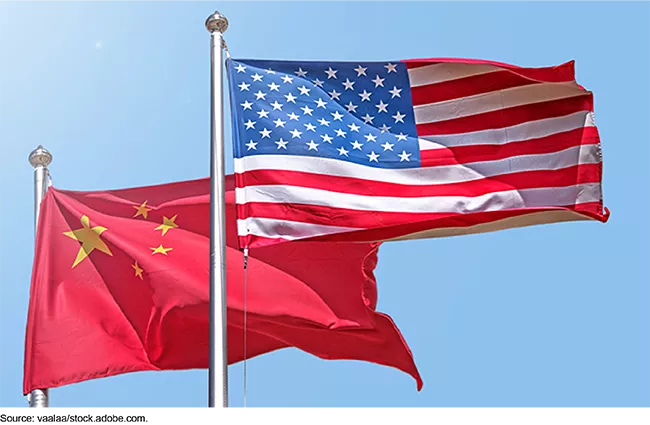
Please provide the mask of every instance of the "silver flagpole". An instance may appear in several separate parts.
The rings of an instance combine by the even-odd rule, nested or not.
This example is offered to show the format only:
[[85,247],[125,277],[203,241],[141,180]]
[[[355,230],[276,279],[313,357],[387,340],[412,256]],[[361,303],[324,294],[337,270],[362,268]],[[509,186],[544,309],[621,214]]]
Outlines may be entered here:
[[[40,211],[40,205],[49,186],[47,179],[49,175],[48,166],[52,161],[52,154],[40,145],[36,149],[31,152],[29,156],[29,162],[34,168],[34,220],[35,236],[38,223],[38,219]],[[28,396],[29,407],[49,407],[49,393],[48,389],[37,389],[30,392]]]
[[228,379],[227,330],[226,299],[225,198],[223,98],[222,35],[228,27],[228,19],[216,11],[206,19],[205,25],[211,36],[211,117],[210,202],[210,342],[209,365],[209,407],[228,406]]

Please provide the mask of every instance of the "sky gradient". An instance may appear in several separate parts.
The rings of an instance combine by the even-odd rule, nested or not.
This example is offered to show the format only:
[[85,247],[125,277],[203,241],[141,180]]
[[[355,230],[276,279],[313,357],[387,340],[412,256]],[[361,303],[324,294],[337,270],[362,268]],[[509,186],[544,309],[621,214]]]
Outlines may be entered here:
[[[209,172],[209,35],[204,26],[205,18],[217,8],[231,21],[225,36],[233,58],[299,60],[378,61],[425,57],[457,57],[493,60],[523,66],[551,66],[575,59],[577,82],[595,93],[595,120],[600,132],[604,162],[603,194],[612,215],[608,223],[586,222],[564,223],[460,237],[383,244],[376,273],[379,296],[377,310],[391,315],[406,338],[425,383],[419,394],[413,378],[394,369],[357,361],[325,361],[294,349],[284,349],[248,361],[248,406],[650,406],[649,176],[650,10],[649,3],[441,3],[273,3],[215,2],[187,3],[0,3],[0,406],[27,406],[21,393],[25,326],[33,252],[33,181],[27,155],[40,143],[54,154],[51,172],[56,188],[86,191],[140,186],[205,177]],[[140,372],[52,389],[51,406],[205,406],[207,402],[207,370],[171,372]],[[230,366],[230,404],[242,406],[242,365]],[[226,169],[233,172],[229,122],[226,118]]]

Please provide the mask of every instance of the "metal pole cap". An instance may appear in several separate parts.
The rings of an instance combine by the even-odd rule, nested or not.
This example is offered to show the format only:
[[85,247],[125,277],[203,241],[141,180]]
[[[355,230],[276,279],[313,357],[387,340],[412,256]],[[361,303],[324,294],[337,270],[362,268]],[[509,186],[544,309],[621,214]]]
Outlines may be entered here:
[[29,161],[31,165],[35,168],[40,167],[38,166],[48,167],[51,162],[53,157],[51,153],[40,144],[36,149],[31,152],[29,156]]
[[227,30],[228,26],[228,21],[226,17],[217,11],[216,11],[206,19],[205,25],[208,31],[211,33],[216,31],[217,32],[223,33]]

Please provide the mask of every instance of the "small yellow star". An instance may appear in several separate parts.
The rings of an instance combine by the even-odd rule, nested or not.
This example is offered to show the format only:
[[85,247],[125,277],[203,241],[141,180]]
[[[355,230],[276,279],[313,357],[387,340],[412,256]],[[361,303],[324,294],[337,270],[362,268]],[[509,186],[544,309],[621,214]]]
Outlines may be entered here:
[[162,254],[167,255],[167,252],[173,250],[173,248],[164,248],[161,243],[158,248],[151,248],[149,249],[153,250],[152,255],[158,253]]
[[63,234],[82,243],[72,267],[73,268],[86,258],[95,248],[111,256],[113,255],[110,250],[100,236],[107,228],[100,226],[90,227],[88,216],[83,215],[80,220],[83,227],[76,230],[65,232]]
[[132,266],[135,270],[135,276],[139,277],[142,281],[143,279],[143,274],[142,276],[143,269],[138,266],[137,260]]
[[139,206],[133,206],[137,211],[135,215],[132,217],[136,218],[140,215],[142,215],[146,220],[148,217],[148,212],[152,210],[152,208],[150,208],[146,207],[147,200],[146,200]]
[[171,219],[166,218],[168,217],[163,217],[163,224],[160,225],[153,230],[161,230],[163,236],[165,235],[167,231],[173,228],[178,228],[179,226],[174,222],[177,216],[178,215],[174,215]]

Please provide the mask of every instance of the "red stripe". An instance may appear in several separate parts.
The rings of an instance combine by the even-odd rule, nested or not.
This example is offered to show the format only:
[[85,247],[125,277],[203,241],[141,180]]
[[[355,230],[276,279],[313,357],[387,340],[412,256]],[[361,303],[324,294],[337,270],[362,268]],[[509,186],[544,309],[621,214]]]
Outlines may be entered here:
[[[363,211],[353,212],[362,215],[371,215],[376,216],[378,221],[366,230],[362,230],[324,236],[301,239],[305,241],[350,241],[359,242],[384,240],[427,230],[445,228],[463,228],[488,223],[507,218],[549,211],[573,211],[583,215],[589,219],[605,222],[609,219],[609,211],[602,213],[602,205],[598,202],[590,202],[588,203],[558,207],[492,211],[472,214],[439,214],[427,219],[424,214],[419,214],[419,217],[407,217],[401,220],[397,216],[394,220],[386,219],[383,213]],[[243,246],[267,246],[287,240],[248,235],[239,239]],[[332,216],[346,216],[351,212],[324,207],[329,210],[316,217],[329,216],[331,221]],[[268,214],[268,204],[261,205],[261,210],[267,218],[285,219],[291,220],[290,216],[280,216],[274,217]],[[322,224],[331,224],[331,222]]]
[[422,105],[470,96],[490,92],[533,84],[538,84],[538,82],[518,75],[507,70],[503,70],[480,75],[476,75],[458,79],[423,86],[411,87],[412,101],[414,106]]
[[279,243],[286,242],[292,242],[286,239],[280,238],[270,238],[261,236],[251,235],[246,236],[238,236],[239,246],[242,247],[248,247],[261,248]]
[[488,223],[507,218],[549,211],[574,211],[590,219],[606,222],[609,216],[608,212],[603,214],[599,203],[590,203],[573,206],[546,208],[536,208],[513,210],[506,210],[459,215],[430,221],[414,222],[389,227],[377,228],[311,238],[310,241],[324,241],[359,242],[385,240],[412,234],[428,230],[443,228],[464,228],[480,224]]
[[512,70],[523,76],[527,76],[542,81],[552,82],[569,81],[575,80],[575,62],[571,61],[557,66],[538,68],[525,68],[514,65],[499,62],[484,60],[449,58],[433,58],[431,59],[417,59],[403,60],[402,62],[406,64],[407,69],[414,69],[430,65],[441,63],[487,64],[506,69]]
[[580,145],[599,144],[599,138],[596,127],[584,127],[540,138],[521,141],[515,141],[500,145],[473,145],[421,150],[421,167],[438,166],[444,166],[498,160],[521,155],[543,154],[561,151],[568,148]]
[[568,115],[576,112],[593,110],[593,97],[590,92],[583,95],[550,101],[533,103],[479,114],[432,123],[425,123],[416,125],[419,136],[425,136],[449,134],[456,134],[514,126],[526,122]]
[[404,59],[400,61],[406,65],[406,69],[413,69],[420,68],[424,66],[432,65],[440,63],[462,63],[470,65],[490,65],[519,72],[534,72],[537,70],[555,70],[559,73],[564,73],[567,82],[575,79],[575,61],[571,61],[558,65],[553,66],[536,68],[530,67],[524,67],[508,63],[479,59],[455,58],[429,58],[427,59]]
[[[586,183],[595,183],[600,182],[600,164],[583,164],[556,170],[547,170],[529,171],[506,174],[466,182],[419,186],[415,186],[336,176],[324,176],[320,174],[292,171],[258,170],[241,174],[243,187],[248,186],[280,185],[289,186],[296,186],[342,193],[366,196],[380,196],[402,198],[414,198],[436,196],[462,196],[473,197],[495,192],[547,187],[563,187]],[[240,217],[256,216],[256,214],[241,210]],[[337,216],[337,226],[339,220],[344,218]]]

